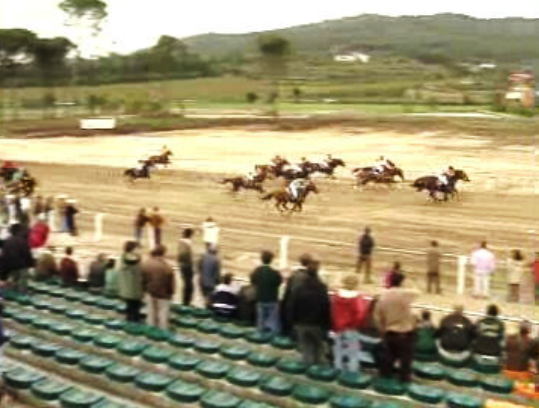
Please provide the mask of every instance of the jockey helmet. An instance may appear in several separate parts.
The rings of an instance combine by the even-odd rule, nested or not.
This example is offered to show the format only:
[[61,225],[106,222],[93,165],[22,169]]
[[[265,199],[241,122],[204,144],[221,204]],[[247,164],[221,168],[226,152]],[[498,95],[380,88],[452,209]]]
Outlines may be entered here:
[[448,169],[452,171],[454,171],[454,167],[453,166],[449,166]]

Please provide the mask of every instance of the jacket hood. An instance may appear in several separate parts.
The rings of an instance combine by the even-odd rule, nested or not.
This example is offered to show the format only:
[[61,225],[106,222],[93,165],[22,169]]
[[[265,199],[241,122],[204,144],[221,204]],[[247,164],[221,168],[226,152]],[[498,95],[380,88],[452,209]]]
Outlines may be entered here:
[[134,265],[140,262],[141,260],[140,256],[138,254],[130,253],[126,253],[128,254],[124,254],[122,258],[124,263],[128,265]]

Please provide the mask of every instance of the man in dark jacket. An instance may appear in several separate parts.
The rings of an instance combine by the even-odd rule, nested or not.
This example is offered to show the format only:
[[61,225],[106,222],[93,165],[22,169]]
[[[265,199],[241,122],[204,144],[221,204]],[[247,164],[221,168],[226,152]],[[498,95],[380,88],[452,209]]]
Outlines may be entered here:
[[255,288],[257,308],[257,324],[259,331],[263,332],[268,331],[273,334],[277,334],[280,330],[278,299],[279,288],[282,283],[282,279],[281,274],[270,266],[274,256],[272,252],[267,251],[263,251],[261,257],[263,265],[257,268],[251,275],[251,282]]
[[102,291],[105,285],[105,273],[107,265],[107,259],[105,254],[101,253],[102,254],[98,254],[97,258],[90,264],[88,278],[88,285],[91,291],[99,292]]
[[77,200],[71,199],[67,200],[67,204],[65,208],[65,216],[67,229],[70,234],[74,236],[78,235],[78,231],[76,221],[76,215],[80,212],[76,207]]
[[474,353],[481,355],[493,357],[501,357],[503,349],[502,345],[505,333],[505,328],[503,322],[497,317],[499,312],[498,307],[494,305],[490,305],[487,309],[487,316],[476,323],[476,333],[477,335],[473,344],[473,349]]
[[356,266],[356,273],[361,273],[364,264],[365,266],[365,276],[364,283],[368,284],[372,283],[371,275],[372,263],[372,253],[375,246],[375,242],[371,235],[371,231],[369,227],[366,227],[364,233],[361,237],[359,241],[358,254],[358,258]]
[[35,265],[28,242],[28,235],[19,224],[15,224],[10,227],[10,237],[4,241],[2,250],[3,268],[4,279],[8,279],[12,281],[14,290],[25,294],[27,290],[27,284],[29,273],[29,269]]
[[331,316],[330,301],[327,286],[321,282],[318,276],[319,262],[314,260],[309,263],[307,270],[307,277],[295,291],[292,301],[292,318],[294,329],[298,339],[299,349],[302,355],[304,362],[309,365],[324,363],[324,339],[326,339],[331,326]]
[[192,300],[194,289],[193,278],[194,280],[193,254],[192,241],[192,237],[194,233],[194,230],[190,228],[186,228],[183,232],[179,245],[178,262],[182,280],[183,282],[183,295],[182,304],[189,306]]
[[284,335],[293,336],[292,323],[292,308],[291,308],[293,296],[295,291],[303,282],[307,277],[307,268],[312,259],[311,254],[303,254],[300,258],[300,266],[292,272],[291,276],[287,279],[284,296],[282,303],[281,320],[282,318],[282,331]]
[[463,305],[457,305],[452,313],[444,317],[437,332],[437,336],[439,339],[439,351],[441,355],[448,359],[461,362],[467,360],[471,355],[471,345],[473,341],[475,331],[473,323],[463,314]]
[[202,256],[198,264],[199,280],[200,289],[205,301],[206,306],[209,307],[211,302],[211,296],[219,283],[221,276],[221,262],[217,253],[218,251],[216,247],[210,244],[207,248],[207,252]]
[[538,358],[539,344],[530,336],[531,332],[531,327],[529,322],[522,322],[518,333],[508,336],[506,346],[505,369],[509,371],[525,373],[530,371],[531,363],[533,360]]

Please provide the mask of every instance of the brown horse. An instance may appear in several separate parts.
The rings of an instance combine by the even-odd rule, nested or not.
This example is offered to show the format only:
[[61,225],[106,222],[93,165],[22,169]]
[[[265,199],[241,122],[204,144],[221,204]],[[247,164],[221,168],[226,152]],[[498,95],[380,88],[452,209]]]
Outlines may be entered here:
[[173,154],[171,150],[166,150],[166,151],[159,155],[155,155],[151,156],[146,160],[150,162],[154,165],[159,164],[165,165],[163,166],[167,167],[171,162],[170,157],[174,155]]
[[[456,187],[457,182],[460,180],[467,182],[471,181],[464,170],[455,170],[454,176],[448,178],[448,182],[446,186],[441,186],[437,176],[426,176],[416,179],[412,185],[418,192],[425,190],[428,192],[430,200],[435,202],[446,201],[450,198],[452,199],[457,198],[460,202],[460,195]],[[443,200],[438,198],[438,193],[443,193]]]
[[378,184],[391,184],[396,183],[395,177],[399,177],[403,181],[405,181],[404,173],[403,170],[397,167],[385,168],[383,173],[377,174],[374,172],[372,167],[367,167],[365,168],[357,168],[352,171],[352,174],[355,176],[358,186],[364,186],[371,182]]
[[[310,192],[318,194],[320,192],[313,181],[309,180],[307,185],[305,186],[298,199],[294,200],[287,188],[283,188],[272,191],[266,194],[261,197],[262,200],[266,200],[275,199],[275,206],[280,212],[287,211],[297,211],[301,212],[303,204]],[[292,209],[288,208],[289,203],[293,204]]]
[[254,190],[263,193],[264,191],[263,187],[262,182],[257,179],[253,180],[249,180],[244,177],[235,177],[231,178],[227,178],[223,179],[220,183],[222,184],[226,184],[230,183],[232,186],[232,192],[239,192],[242,188],[248,190]]

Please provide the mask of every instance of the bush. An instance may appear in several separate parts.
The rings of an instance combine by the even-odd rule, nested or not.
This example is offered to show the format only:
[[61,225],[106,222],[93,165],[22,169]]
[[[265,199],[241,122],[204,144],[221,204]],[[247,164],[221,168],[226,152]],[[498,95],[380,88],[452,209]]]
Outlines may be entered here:
[[246,95],[246,99],[248,103],[252,104],[256,103],[256,102],[259,98],[258,94],[254,92],[248,92]]
[[44,94],[42,98],[42,107],[49,108],[54,106],[56,102],[56,98],[54,93],[50,92],[48,92]]

